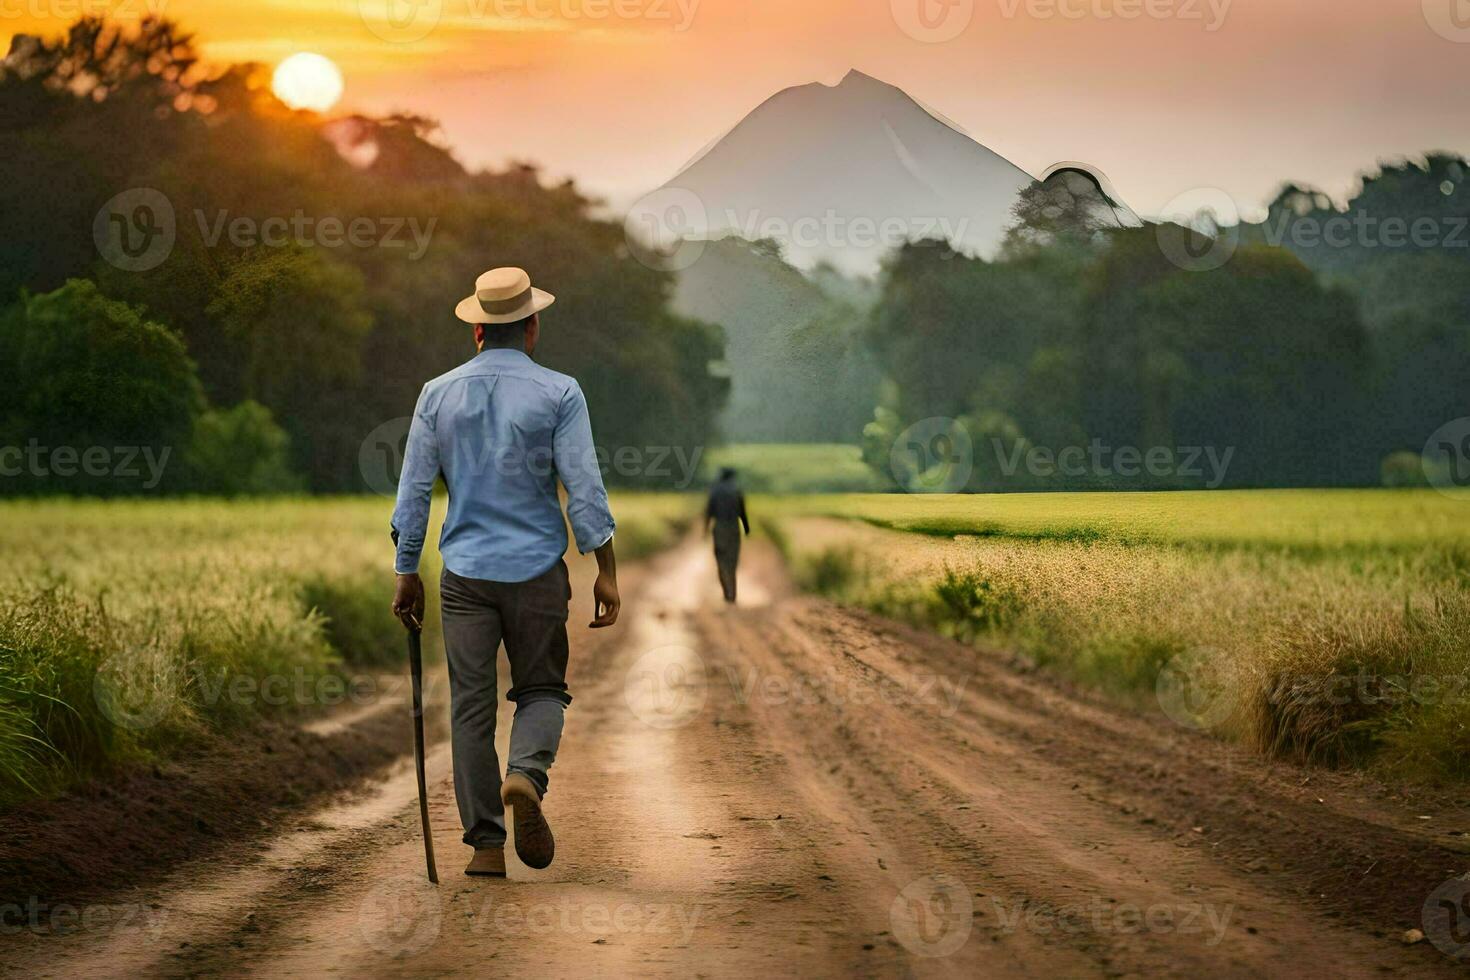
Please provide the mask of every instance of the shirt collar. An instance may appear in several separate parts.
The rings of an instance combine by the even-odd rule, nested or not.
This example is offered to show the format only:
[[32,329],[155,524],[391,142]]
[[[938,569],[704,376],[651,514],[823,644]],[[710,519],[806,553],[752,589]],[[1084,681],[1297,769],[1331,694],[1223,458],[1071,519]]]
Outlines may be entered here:
[[524,351],[513,348],[488,348],[478,353],[470,363],[483,364],[498,364],[502,365],[530,363],[535,363]]

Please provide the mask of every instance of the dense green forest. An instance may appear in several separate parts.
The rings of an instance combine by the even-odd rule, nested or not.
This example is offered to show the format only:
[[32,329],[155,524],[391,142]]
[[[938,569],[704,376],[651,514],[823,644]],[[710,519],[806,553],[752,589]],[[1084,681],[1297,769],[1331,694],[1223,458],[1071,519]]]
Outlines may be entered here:
[[[5,492],[125,493],[143,491],[242,493],[289,489],[364,491],[359,453],[411,411],[420,385],[473,354],[470,333],[451,312],[481,271],[496,265],[522,265],[559,297],[546,319],[538,358],[579,378],[590,403],[602,447],[690,453],[708,443],[729,384],[708,370],[724,352],[719,329],[671,313],[672,278],[629,258],[621,225],[591,216],[596,206],[569,182],[550,187],[530,165],[499,172],[467,172],[436,139],[432,123],[410,116],[332,119],[286,109],[269,91],[267,72],[253,64],[206,70],[190,37],[168,21],[148,21],[137,31],[86,18],[53,42],[18,35],[0,73],[0,310],[0,443],[30,454],[6,459]],[[115,449],[167,462],[156,480],[137,462],[123,473]],[[612,478],[659,482],[666,477],[621,466]],[[94,468],[77,461],[90,450],[99,452]]]
[[[893,461],[912,457],[915,471],[948,466],[956,438],[969,440],[963,486],[969,489],[1045,489],[1228,486],[1333,486],[1423,482],[1418,456],[1433,432],[1470,414],[1470,187],[1464,158],[1433,154],[1368,175],[1345,209],[1335,208],[1324,193],[1289,185],[1258,225],[1106,227],[1096,219],[1108,209],[1064,186],[1035,184],[1016,206],[1016,225],[995,261],[968,258],[938,243],[914,243],[893,255],[882,273],[881,296],[865,329],[885,376],[880,405],[863,435],[871,466],[904,482],[921,479]],[[895,455],[919,420],[951,417],[964,434],[931,425],[918,431],[919,450]]]

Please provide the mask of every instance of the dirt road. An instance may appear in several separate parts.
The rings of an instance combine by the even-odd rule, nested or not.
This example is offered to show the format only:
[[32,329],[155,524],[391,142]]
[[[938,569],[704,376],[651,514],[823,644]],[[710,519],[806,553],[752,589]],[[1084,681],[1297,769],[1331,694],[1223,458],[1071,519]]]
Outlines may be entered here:
[[[512,863],[510,882],[465,878],[445,745],[431,752],[430,781],[442,885],[424,881],[411,771],[405,762],[390,779],[269,838],[267,846],[181,869],[161,888],[117,898],[115,914],[67,936],[5,936],[8,966],[39,975],[233,975],[786,976],[1456,975],[1460,967],[1428,942],[1401,943],[1434,886],[1467,870],[1465,810],[1428,809],[1362,779],[1267,765],[1157,717],[1123,711],[1029,673],[1020,665],[791,593],[774,553],[754,544],[742,572],[740,609],[723,608],[704,543],[693,541],[653,561],[630,586],[624,625],[612,633],[575,635],[574,702],[547,806],[558,840],[556,864],[540,873]],[[585,622],[590,585],[579,562],[573,620]]]

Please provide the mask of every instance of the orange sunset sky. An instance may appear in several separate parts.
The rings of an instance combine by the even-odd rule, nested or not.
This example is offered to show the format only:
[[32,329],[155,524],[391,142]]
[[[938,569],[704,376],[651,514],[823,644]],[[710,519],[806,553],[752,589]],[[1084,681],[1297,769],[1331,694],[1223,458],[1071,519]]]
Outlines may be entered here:
[[1083,160],[1103,170],[1135,209],[1151,214],[1179,192],[1202,186],[1222,187],[1245,206],[1261,205],[1288,177],[1345,193],[1359,171],[1380,158],[1433,149],[1470,150],[1470,114],[1464,88],[1470,61],[1470,0],[0,0],[0,33],[55,32],[85,9],[131,19],[158,10],[197,32],[209,58],[275,63],[298,51],[320,52],[340,65],[347,82],[341,110],[412,110],[438,118],[461,160],[476,165],[528,158],[619,205],[665,181],[702,148],[777,89],[811,81],[836,82],[852,66],[899,86],[1032,174],[1061,159]]

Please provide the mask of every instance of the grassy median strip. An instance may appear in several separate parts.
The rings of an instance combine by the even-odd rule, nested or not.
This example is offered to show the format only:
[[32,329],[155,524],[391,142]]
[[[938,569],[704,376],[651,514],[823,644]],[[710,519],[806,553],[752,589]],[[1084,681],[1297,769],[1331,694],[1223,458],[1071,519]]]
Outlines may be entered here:
[[[1425,492],[1271,492],[1260,493],[1027,495],[922,498],[890,496],[764,500],[777,519],[779,539],[805,588],[970,642],[1009,648],[1067,676],[1274,754],[1333,764],[1364,765],[1420,779],[1470,779],[1470,525],[1466,502]],[[1099,529],[1096,534],[1076,535],[1078,525]]]

